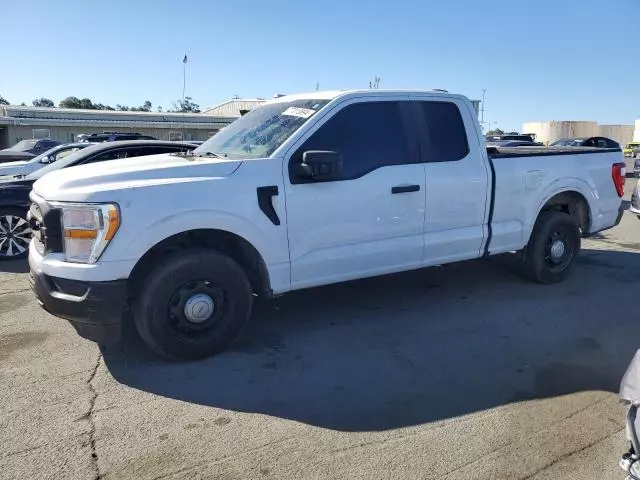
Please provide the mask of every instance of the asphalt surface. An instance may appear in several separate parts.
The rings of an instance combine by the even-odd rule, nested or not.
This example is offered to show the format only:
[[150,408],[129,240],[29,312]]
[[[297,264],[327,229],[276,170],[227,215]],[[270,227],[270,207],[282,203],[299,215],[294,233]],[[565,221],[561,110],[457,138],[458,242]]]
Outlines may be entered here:
[[123,344],[100,352],[96,345],[78,337],[67,323],[40,310],[28,289],[25,262],[0,262],[0,479],[98,479],[207,478],[216,479],[391,478],[414,479],[622,479],[616,463],[624,448],[624,407],[615,393],[627,364],[640,344],[637,300],[640,277],[640,220],[626,212],[619,226],[585,243],[573,275],[561,285],[541,286],[519,279],[509,258],[476,261],[300,292],[257,305],[253,323],[239,343],[228,353],[204,361],[180,364],[162,361],[148,353],[132,331]]

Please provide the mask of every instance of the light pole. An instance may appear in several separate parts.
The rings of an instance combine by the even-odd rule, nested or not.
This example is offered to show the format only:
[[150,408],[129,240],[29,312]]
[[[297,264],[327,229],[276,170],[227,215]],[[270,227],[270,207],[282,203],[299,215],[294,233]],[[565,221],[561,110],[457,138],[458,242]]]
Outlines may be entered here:
[[183,109],[184,107],[185,98],[186,80],[186,66],[188,59],[186,53],[182,61],[183,65],[183,90],[182,95]]

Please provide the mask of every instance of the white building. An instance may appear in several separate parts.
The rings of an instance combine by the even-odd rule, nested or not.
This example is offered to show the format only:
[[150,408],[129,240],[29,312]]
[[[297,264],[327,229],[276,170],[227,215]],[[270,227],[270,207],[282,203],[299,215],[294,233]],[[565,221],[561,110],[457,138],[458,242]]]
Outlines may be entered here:
[[598,136],[609,137],[623,146],[633,140],[635,134],[640,135],[638,128],[640,125],[640,120],[636,122],[636,134],[632,125],[600,125],[596,122],[592,121],[562,121],[530,122],[524,123],[522,129],[522,133],[532,133],[536,134],[536,140],[545,144],[550,144],[562,138],[572,138]]
[[6,148],[24,139],[39,138],[49,138],[63,142],[73,142],[82,134],[101,133],[107,131],[136,132],[163,140],[205,140],[246,112],[265,102],[265,99],[245,99],[235,98],[198,113],[152,112],[72,109],[31,107],[27,106],[0,105],[0,149]]

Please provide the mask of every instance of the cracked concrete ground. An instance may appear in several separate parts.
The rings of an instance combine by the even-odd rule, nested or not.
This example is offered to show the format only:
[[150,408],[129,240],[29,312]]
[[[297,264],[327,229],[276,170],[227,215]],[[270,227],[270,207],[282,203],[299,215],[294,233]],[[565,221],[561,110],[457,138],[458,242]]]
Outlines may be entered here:
[[637,308],[640,265],[640,221],[626,212],[620,227],[587,241],[572,278],[559,286],[532,285],[513,275],[508,259],[467,263],[296,293],[272,303],[257,304],[254,321],[241,341],[230,352],[208,360],[183,364],[164,362],[149,354],[130,331],[124,344],[103,351],[79,337],[68,324],[41,311],[28,290],[24,263],[0,263],[0,479],[194,479],[272,479],[333,478],[604,480],[622,479],[616,463],[625,446],[623,426],[625,408],[614,393],[628,361],[640,344]]

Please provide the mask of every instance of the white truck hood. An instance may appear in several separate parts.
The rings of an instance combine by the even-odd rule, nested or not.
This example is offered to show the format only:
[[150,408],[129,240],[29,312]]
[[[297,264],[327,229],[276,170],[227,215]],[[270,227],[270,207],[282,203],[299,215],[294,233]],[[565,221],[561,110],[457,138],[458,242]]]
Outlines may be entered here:
[[231,159],[190,156],[179,156],[171,154],[161,154],[128,159],[108,161],[67,168],[48,173],[34,183],[33,190],[37,195],[47,200],[64,201],[91,201],[91,196],[103,192],[131,189],[147,186],[210,180],[231,175],[243,161]]

